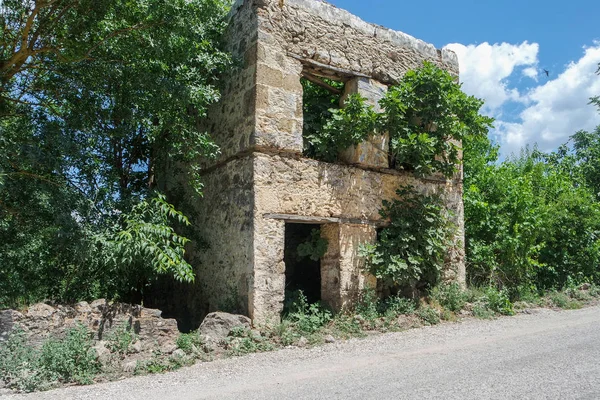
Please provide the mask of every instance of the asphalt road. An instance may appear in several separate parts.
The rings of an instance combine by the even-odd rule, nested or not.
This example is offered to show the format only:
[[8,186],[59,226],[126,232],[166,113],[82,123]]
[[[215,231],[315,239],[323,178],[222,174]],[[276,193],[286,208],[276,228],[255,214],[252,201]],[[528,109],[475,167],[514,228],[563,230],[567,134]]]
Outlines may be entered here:
[[64,400],[69,399],[133,399],[156,400],[205,399],[521,399],[600,399],[600,306],[574,311],[537,310],[532,314],[489,321],[473,320],[334,344],[312,349],[293,349],[201,364],[169,374],[140,377],[101,385],[69,388],[23,396],[5,396],[1,400],[16,399]]

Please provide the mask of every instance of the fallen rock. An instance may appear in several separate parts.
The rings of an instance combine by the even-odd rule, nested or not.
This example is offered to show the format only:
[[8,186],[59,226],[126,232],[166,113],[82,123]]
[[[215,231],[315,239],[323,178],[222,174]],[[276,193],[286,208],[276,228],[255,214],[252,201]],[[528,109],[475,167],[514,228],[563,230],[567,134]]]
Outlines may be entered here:
[[166,343],[161,346],[160,351],[164,354],[170,354],[177,350],[177,346],[174,344],[170,343]]
[[327,335],[326,337],[325,335],[324,341],[325,339],[325,343],[335,343],[336,341],[336,339],[331,335]]
[[218,342],[226,338],[234,327],[244,327],[249,329],[251,326],[251,321],[247,316],[230,314],[222,312],[215,312],[207,315],[200,326],[199,331],[202,336],[212,341]]
[[181,349],[178,349],[174,351],[171,356],[174,358],[182,358],[186,356],[186,355],[185,351]]
[[101,313],[104,308],[106,307],[107,303],[105,299],[100,299],[93,301],[90,305],[90,306],[93,312],[97,312]]
[[52,316],[56,310],[55,308],[51,306],[44,303],[38,303],[29,307],[26,314],[28,318],[48,318]]
[[299,347],[306,347],[308,345],[309,341],[303,336],[298,340],[297,345]]
[[80,313],[84,314],[88,314],[92,312],[92,308],[88,302],[83,301],[78,303],[74,306],[74,307],[77,312]]
[[130,350],[134,353],[138,353],[142,352],[143,348],[142,342],[138,340],[130,346]]
[[587,291],[591,289],[592,285],[589,283],[586,283],[582,284],[579,288],[579,290],[583,291]]
[[111,354],[110,350],[105,346],[106,342],[104,341],[100,341],[96,343],[96,344],[93,348],[96,353],[97,358],[99,362],[103,365],[105,365],[109,363],[110,362]]
[[123,371],[128,373],[132,373],[136,370],[137,366],[137,361],[129,361],[124,363],[123,362],[122,367]]

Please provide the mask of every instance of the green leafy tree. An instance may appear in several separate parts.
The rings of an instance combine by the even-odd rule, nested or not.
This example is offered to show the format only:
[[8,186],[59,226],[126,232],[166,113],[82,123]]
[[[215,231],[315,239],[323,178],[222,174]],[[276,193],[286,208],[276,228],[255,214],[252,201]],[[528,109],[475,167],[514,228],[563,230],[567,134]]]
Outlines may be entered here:
[[[219,50],[219,41],[226,24],[228,2],[224,0],[164,0],[152,1],[98,0],[8,1],[3,2],[2,15],[0,82],[0,277],[0,303],[47,298],[78,297],[73,285],[85,276],[98,276],[88,270],[106,255],[106,246],[98,246],[99,237],[109,237],[151,254],[154,248],[173,251],[179,261],[172,264],[173,258],[140,257],[136,262],[148,261],[155,272],[168,271],[185,280],[191,280],[190,267],[180,263],[183,246],[179,236],[166,234],[180,218],[156,220],[156,214],[140,213],[140,208],[155,209],[165,201],[157,192],[163,166],[183,161],[192,165],[190,181],[199,191],[200,185],[194,165],[200,157],[211,156],[218,151],[208,134],[196,129],[208,105],[219,99],[217,76],[231,64],[228,55]],[[132,224],[135,220],[162,226],[162,233],[136,234]],[[102,287],[105,276],[86,283],[85,287]],[[114,273],[128,269],[124,268],[97,268]],[[128,232],[133,235],[114,236],[115,232]],[[158,240],[153,248],[144,241]],[[127,280],[125,274],[114,279]]]

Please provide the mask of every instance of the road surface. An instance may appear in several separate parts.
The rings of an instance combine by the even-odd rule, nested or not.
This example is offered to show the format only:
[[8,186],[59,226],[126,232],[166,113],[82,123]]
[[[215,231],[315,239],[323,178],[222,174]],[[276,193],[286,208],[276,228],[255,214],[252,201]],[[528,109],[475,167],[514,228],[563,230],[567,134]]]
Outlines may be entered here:
[[140,377],[95,386],[73,387],[42,393],[0,397],[1,400],[17,399],[62,400],[72,399],[165,400],[206,399],[489,399],[600,399],[600,306],[573,311],[536,310],[532,313],[490,321],[473,320],[337,343],[311,349],[290,349],[200,364],[173,373]]

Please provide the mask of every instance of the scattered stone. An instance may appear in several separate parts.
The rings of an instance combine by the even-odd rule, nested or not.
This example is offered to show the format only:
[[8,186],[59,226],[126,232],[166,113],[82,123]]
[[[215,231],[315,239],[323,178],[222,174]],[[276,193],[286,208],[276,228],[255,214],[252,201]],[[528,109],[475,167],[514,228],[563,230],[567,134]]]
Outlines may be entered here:
[[592,285],[589,283],[586,283],[582,284],[579,288],[579,290],[583,291],[587,291],[591,289]]
[[132,373],[136,370],[137,366],[137,361],[130,361],[122,363],[122,367],[123,371],[128,373]]
[[305,347],[307,346],[309,342],[308,339],[303,336],[298,340],[297,345],[299,347]]
[[166,343],[161,346],[160,351],[164,354],[170,354],[177,350],[177,346],[175,344],[171,343]]
[[230,314],[222,312],[215,312],[207,315],[200,326],[199,330],[200,334],[209,339],[209,341],[218,342],[226,338],[229,334],[232,328],[241,326],[249,329],[251,326],[251,321],[247,316]]
[[102,312],[105,307],[106,307],[107,303],[105,299],[99,299],[94,301],[90,304],[90,308],[91,306],[93,312]]
[[100,363],[104,365],[108,364],[110,362],[111,354],[110,350],[105,346],[106,342],[104,341],[100,341],[96,343],[96,345],[92,348],[95,350],[97,358]]
[[182,358],[186,356],[186,354],[184,350],[180,349],[176,349],[172,354],[172,357],[175,358]]
[[336,339],[331,335],[327,335],[326,337],[325,335],[324,341],[325,339],[325,343],[335,343],[336,341]]
[[38,303],[29,307],[27,311],[26,316],[33,319],[40,318],[48,318],[52,316],[57,310],[53,307],[44,303]]
[[78,303],[77,303],[74,308],[79,313],[84,314],[88,314],[92,312],[92,308],[88,302],[83,301]]
[[142,342],[138,340],[130,346],[130,350],[134,353],[138,353],[142,352],[143,348]]

